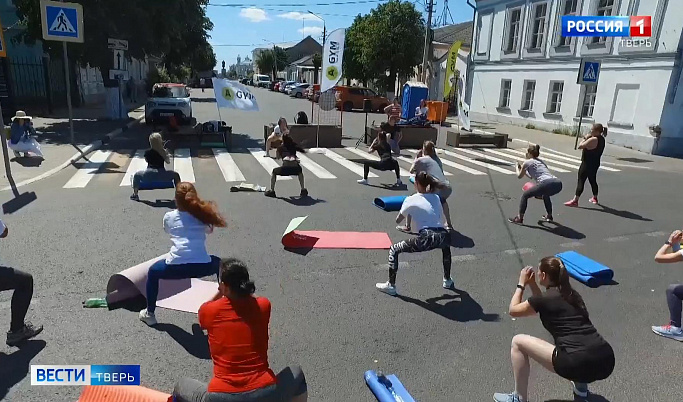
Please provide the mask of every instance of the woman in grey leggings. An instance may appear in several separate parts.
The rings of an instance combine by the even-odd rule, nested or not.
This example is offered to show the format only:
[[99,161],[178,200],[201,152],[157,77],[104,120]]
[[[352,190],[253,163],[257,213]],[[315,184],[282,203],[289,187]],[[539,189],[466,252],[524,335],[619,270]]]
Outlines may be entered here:
[[536,144],[530,144],[527,149],[526,160],[522,163],[517,162],[516,169],[516,173],[521,180],[525,175],[537,182],[534,186],[524,191],[520,201],[519,214],[513,218],[509,218],[509,222],[517,224],[523,224],[524,215],[527,208],[528,199],[532,197],[542,198],[544,203],[547,214],[541,218],[545,221],[551,222],[553,221],[551,196],[558,194],[562,189],[562,183],[558,178],[551,174],[546,164],[539,158],[540,150],[540,146]]
[[[670,314],[670,320],[669,325],[661,326],[652,326],[652,331],[661,336],[680,341],[683,341],[683,329],[681,329],[681,324],[683,297],[683,284],[670,284],[666,291],[667,302]],[[683,237],[683,231],[677,230],[670,235],[668,240],[658,251],[655,256],[655,261],[659,263],[675,263],[683,261],[683,252],[681,249],[681,241]]]

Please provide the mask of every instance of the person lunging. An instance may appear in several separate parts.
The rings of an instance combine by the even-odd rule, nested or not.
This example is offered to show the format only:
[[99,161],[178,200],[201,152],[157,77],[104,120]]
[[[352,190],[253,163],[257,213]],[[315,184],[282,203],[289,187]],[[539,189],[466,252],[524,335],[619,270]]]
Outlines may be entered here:
[[568,201],[564,205],[572,207],[578,206],[579,199],[584,190],[585,181],[588,180],[591,186],[593,197],[588,200],[593,204],[598,204],[598,192],[597,173],[600,167],[601,157],[604,151],[607,133],[607,128],[600,124],[594,124],[590,132],[577,147],[582,150],[581,164],[578,171],[578,180],[575,195],[572,200]]
[[370,146],[368,152],[372,153],[376,151],[380,157],[380,161],[367,161],[363,162],[364,168],[364,178],[357,181],[360,184],[367,185],[369,172],[371,168],[381,171],[385,171],[394,170],[396,177],[396,186],[400,186],[403,184],[400,178],[400,164],[392,156],[392,151],[387,139],[387,135],[385,129],[387,129],[387,123],[383,123],[377,136]]
[[454,287],[454,283],[451,277],[451,252],[450,248],[451,236],[442,223],[442,212],[441,201],[437,193],[444,185],[425,172],[419,172],[415,178],[415,188],[417,193],[405,198],[395,223],[400,224],[409,214],[412,218],[412,224],[419,234],[415,237],[393,244],[390,248],[388,256],[389,278],[388,282],[377,283],[376,288],[380,291],[392,295],[397,295],[396,278],[399,265],[398,257],[400,253],[415,253],[438,249],[442,249],[443,273],[443,287],[447,289]]
[[[572,382],[573,391],[576,396],[584,398],[588,396],[588,384],[609,377],[613,371],[615,364],[614,352],[609,343],[603,339],[591,322],[584,301],[577,291],[571,287],[567,270],[560,259],[553,257],[544,257],[540,263],[536,274],[532,266],[522,269],[517,286],[509,306],[509,314],[513,317],[524,317],[538,314],[544,327],[553,336],[554,344],[529,335],[519,334],[513,337],[510,350],[515,384],[515,390],[511,393],[495,393],[493,399],[497,402],[528,402],[528,386],[531,366],[529,360],[534,360],[546,369]],[[523,294],[527,286],[533,295],[523,302]],[[547,289],[544,294],[536,281],[537,277],[539,284]]]
[[559,193],[562,189],[562,183],[558,178],[551,174],[546,164],[539,157],[541,147],[537,144],[529,144],[526,155],[527,160],[522,163],[517,162],[516,169],[516,173],[521,180],[525,175],[535,181],[535,185],[524,191],[521,197],[518,215],[513,218],[508,219],[510,223],[522,224],[527,207],[529,198],[534,197],[539,197],[543,199],[544,204],[547,214],[542,217],[543,220],[553,222],[553,209],[552,202],[550,197]]
[[149,268],[146,285],[147,307],[139,312],[139,319],[150,326],[157,325],[155,311],[160,279],[174,279],[199,278],[211,275],[218,276],[220,259],[214,255],[209,255],[206,249],[206,235],[213,232],[214,227],[227,227],[226,221],[218,211],[215,203],[200,199],[193,184],[186,182],[180,182],[176,188],[175,199],[177,209],[166,213],[163,220],[164,231],[170,235],[173,244],[166,258],[156,262]]
[[265,196],[270,197],[276,197],[275,191],[275,187],[277,176],[297,176],[301,187],[300,197],[304,197],[308,196],[308,190],[305,188],[303,171],[301,167],[300,162],[296,154],[298,152],[304,153],[307,152],[294,141],[289,134],[282,135],[282,145],[276,150],[277,158],[283,161],[282,166],[273,169],[271,175],[270,190],[265,192]]
[[138,191],[142,182],[167,182],[172,181],[176,187],[180,182],[180,177],[178,173],[172,170],[166,170],[164,165],[170,163],[170,157],[168,152],[165,148],[161,134],[154,133],[149,136],[150,149],[146,150],[144,154],[144,158],[147,163],[147,168],[143,171],[136,172],[132,179],[133,194],[130,197],[131,200],[139,201]]
[[[652,326],[652,331],[661,336],[683,342],[683,330],[681,327],[683,296],[683,284],[670,284],[666,291],[666,296],[670,317],[669,324],[662,326]],[[683,238],[683,232],[679,230],[672,232],[667,241],[657,252],[655,256],[655,261],[659,263],[678,263],[683,261],[683,250],[681,250],[681,241]]]

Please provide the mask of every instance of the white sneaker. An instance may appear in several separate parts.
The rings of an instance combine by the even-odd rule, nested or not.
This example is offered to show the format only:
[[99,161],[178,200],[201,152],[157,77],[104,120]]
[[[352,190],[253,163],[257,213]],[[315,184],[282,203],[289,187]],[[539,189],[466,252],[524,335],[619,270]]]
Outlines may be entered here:
[[369,182],[365,179],[361,179],[357,180],[357,183],[360,184],[367,185],[368,183]]
[[442,285],[444,289],[450,289],[454,288],[454,282],[453,280],[449,278],[450,279],[444,279]]
[[153,326],[157,324],[157,321],[154,313],[150,313],[146,308],[142,310],[141,310],[139,314],[139,319],[143,322],[149,326]]
[[387,282],[384,283],[377,283],[376,286],[377,289],[382,292],[390,295],[395,296],[397,295],[396,287]]

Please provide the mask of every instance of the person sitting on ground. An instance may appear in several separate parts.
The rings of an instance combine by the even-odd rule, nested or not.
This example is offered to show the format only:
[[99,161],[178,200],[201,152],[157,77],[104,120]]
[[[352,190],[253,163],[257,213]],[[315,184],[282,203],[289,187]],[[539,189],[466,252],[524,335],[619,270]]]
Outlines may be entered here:
[[444,228],[442,220],[442,211],[440,199],[436,193],[442,188],[443,184],[425,172],[419,172],[415,178],[415,185],[416,193],[405,198],[395,222],[399,224],[408,216],[412,216],[418,235],[408,240],[401,241],[391,246],[388,255],[389,281],[376,284],[376,289],[393,296],[397,295],[396,284],[396,277],[399,265],[398,257],[400,253],[412,253],[423,252],[438,249],[442,249],[443,275],[443,288],[450,289],[454,287],[454,283],[451,277],[451,252],[450,248],[451,240],[450,232]]
[[383,130],[386,134],[390,147],[394,155],[400,155],[400,149],[399,145],[402,138],[401,128],[398,123],[398,118],[394,116],[391,116],[387,123],[383,123]]
[[244,263],[236,259],[229,259],[221,261],[219,288],[215,299],[205,303],[199,308],[198,317],[200,326],[208,332],[209,349],[214,366],[212,379],[208,384],[189,378],[181,379],[175,386],[173,393],[174,402],[224,401],[237,402],[278,401],[305,402],[307,398],[307,385],[305,377],[300,367],[294,366],[287,367],[275,375],[269,366],[268,358],[269,324],[271,309],[271,302],[266,297],[254,297],[255,285],[250,279],[248,270]]
[[408,121],[408,124],[415,125],[426,125],[427,121],[428,108],[424,99],[422,99],[418,107],[416,107],[415,116]]
[[276,126],[274,127],[273,132],[266,140],[265,152],[264,157],[270,157],[270,150],[273,148],[278,149],[282,143],[282,137],[286,134],[288,134],[290,130],[286,120],[284,117],[280,117]]
[[[529,335],[518,334],[512,338],[511,357],[516,390],[510,394],[494,393],[494,402],[528,402],[528,385],[530,373],[530,358],[548,370],[572,382],[574,394],[579,397],[586,398],[588,394],[588,384],[609,377],[613,371],[615,364],[613,348],[601,336],[591,322],[583,298],[571,286],[568,273],[562,261],[554,257],[544,257],[540,262],[537,273],[529,266],[522,269],[517,287],[509,306],[509,314],[513,317],[523,317],[539,314],[542,324],[554,339],[554,345],[543,340]],[[526,301],[522,301],[524,290],[528,285],[533,295]],[[536,282],[536,277],[547,290],[543,293]]]
[[142,182],[152,182],[156,183],[165,182],[173,182],[176,187],[180,181],[180,177],[178,173],[172,170],[165,170],[165,164],[170,163],[170,158],[169,154],[165,148],[161,134],[157,133],[152,133],[149,138],[150,149],[146,150],[144,154],[144,158],[147,163],[147,168],[143,171],[139,171],[135,173],[132,179],[133,194],[130,197],[131,200],[139,201],[138,191]]
[[299,152],[303,153],[307,152],[294,141],[289,134],[282,135],[282,145],[276,150],[277,158],[283,161],[282,166],[273,169],[271,175],[270,190],[266,191],[264,195],[268,197],[276,197],[275,190],[274,190],[277,178],[277,176],[297,176],[301,187],[300,197],[304,197],[308,196],[308,191],[304,185],[304,178],[303,171],[301,167],[299,159],[295,153]]
[[[410,173],[415,174],[421,172],[425,172],[438,180],[442,185],[437,192],[440,198],[446,222],[446,230],[453,230],[450,214],[449,206],[447,200],[453,192],[450,182],[446,179],[440,159],[436,155],[435,146],[432,141],[425,141],[422,148],[418,153],[420,156],[415,159],[410,169]],[[406,216],[406,226],[397,226],[397,230],[409,233],[411,232],[411,215]]]
[[363,162],[364,168],[364,178],[357,181],[360,184],[368,185],[368,181],[369,169],[371,168],[381,171],[386,171],[391,170],[395,171],[396,177],[396,186],[400,186],[403,184],[400,178],[400,167],[398,162],[392,156],[392,151],[387,139],[388,135],[386,130],[390,130],[389,124],[383,123],[380,128],[378,135],[369,147],[368,152],[372,153],[376,150],[380,157],[380,161],[367,161]]
[[[10,329],[7,333],[6,344],[11,347],[19,345],[23,342],[36,336],[42,332],[44,326],[35,326],[25,320],[31,301],[33,293],[33,278],[31,274],[10,267],[0,266],[0,291],[10,290],[14,290],[11,300],[10,307],[11,316]],[[0,219],[0,238],[5,239],[8,235],[8,228]]]
[[10,129],[10,137],[8,142],[8,146],[14,153],[15,157],[20,157],[22,152],[24,157],[29,157],[31,153],[36,155],[38,157],[43,158],[43,156],[40,145],[32,136],[36,134],[31,121],[32,117],[27,115],[24,111],[19,110],[12,119],[12,123]]
[[157,325],[155,311],[160,279],[172,279],[199,278],[212,275],[218,275],[220,259],[214,255],[209,255],[206,249],[206,235],[213,232],[214,227],[227,227],[226,221],[218,211],[215,203],[200,199],[193,184],[186,182],[181,182],[176,186],[175,199],[177,209],[166,213],[163,220],[164,231],[170,235],[173,244],[166,258],[156,262],[149,268],[146,285],[147,307],[139,312],[139,319],[150,326]]
[[[653,326],[652,331],[658,335],[679,341],[683,341],[683,330],[681,326],[683,295],[683,284],[670,284],[666,291],[667,303],[670,315],[670,320],[668,325],[662,326]],[[681,249],[681,241],[683,237],[683,231],[677,230],[670,234],[668,241],[656,252],[655,261],[659,263],[677,263],[683,261],[683,252]]]

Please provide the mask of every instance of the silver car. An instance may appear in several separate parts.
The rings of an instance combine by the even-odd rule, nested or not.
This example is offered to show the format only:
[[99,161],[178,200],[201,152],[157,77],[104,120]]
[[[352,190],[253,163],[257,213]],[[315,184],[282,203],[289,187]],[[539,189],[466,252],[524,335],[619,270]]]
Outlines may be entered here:
[[175,117],[177,124],[191,124],[192,120],[192,106],[189,89],[183,84],[173,83],[154,84],[152,96],[145,105],[145,124],[151,124],[168,121],[171,117]]
[[306,83],[300,83],[302,84],[297,84],[289,89],[289,93],[290,97],[301,98],[305,96],[307,90],[310,86],[310,84]]
[[287,87],[292,85],[296,83],[295,81],[287,81],[283,83],[281,83],[280,88],[280,92],[282,93],[286,93]]

